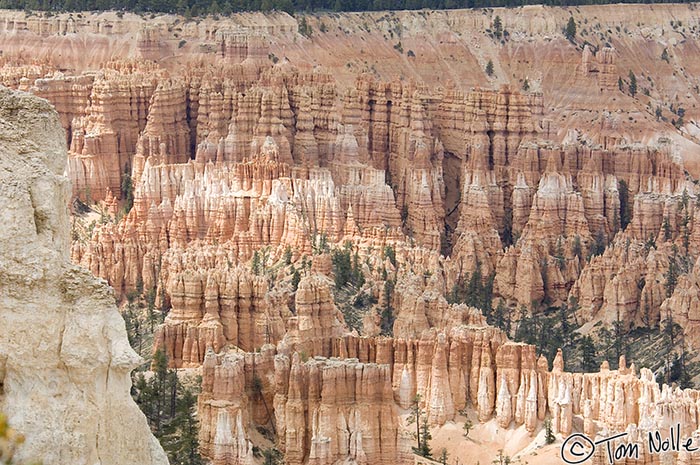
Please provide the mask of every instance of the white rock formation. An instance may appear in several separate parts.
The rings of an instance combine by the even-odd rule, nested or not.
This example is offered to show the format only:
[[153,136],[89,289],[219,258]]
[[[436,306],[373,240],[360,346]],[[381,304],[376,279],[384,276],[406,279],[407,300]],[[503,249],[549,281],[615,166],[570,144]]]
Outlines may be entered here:
[[63,174],[67,156],[64,131],[53,108],[44,100],[0,87],[0,281],[0,410],[6,413],[12,426],[27,438],[18,455],[20,462],[39,461],[44,465],[83,465],[168,464],[167,457],[151,433],[144,416],[130,397],[130,371],[141,361],[128,344],[124,322],[116,309],[111,289],[102,281],[69,262],[70,227],[68,210],[69,184]]

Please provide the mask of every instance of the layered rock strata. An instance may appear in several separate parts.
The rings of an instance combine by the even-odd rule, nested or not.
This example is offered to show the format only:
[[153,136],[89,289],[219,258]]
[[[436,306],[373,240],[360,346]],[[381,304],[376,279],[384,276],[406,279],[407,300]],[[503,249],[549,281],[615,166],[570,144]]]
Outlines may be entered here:
[[[622,357],[618,370],[610,370],[606,361],[597,373],[571,373],[563,370],[564,362],[560,351],[550,371],[546,358],[536,356],[536,347],[508,342],[502,333],[490,327],[456,327],[450,333],[429,331],[419,339],[361,338],[350,336],[332,339],[331,358],[292,350],[285,344],[264,347],[260,354],[210,353],[205,357],[203,391],[200,404],[204,425],[201,437],[203,448],[216,463],[246,463],[252,430],[256,425],[274,429],[287,462],[329,464],[341,460],[353,460],[359,463],[385,463],[407,459],[411,439],[403,433],[397,416],[400,409],[408,409],[417,395],[431,425],[438,426],[457,419],[458,412],[468,406],[474,409],[480,422],[495,421],[500,428],[521,427],[534,435],[547,417],[551,418],[553,430],[564,437],[580,429],[591,438],[608,432],[633,431],[640,435],[681,422],[683,435],[697,431],[695,391],[659,386],[648,368],[638,373],[633,363],[629,368]],[[682,463],[683,457],[669,456],[676,463]],[[223,435],[227,437],[226,449],[221,447]],[[373,406],[372,415],[366,408]]]

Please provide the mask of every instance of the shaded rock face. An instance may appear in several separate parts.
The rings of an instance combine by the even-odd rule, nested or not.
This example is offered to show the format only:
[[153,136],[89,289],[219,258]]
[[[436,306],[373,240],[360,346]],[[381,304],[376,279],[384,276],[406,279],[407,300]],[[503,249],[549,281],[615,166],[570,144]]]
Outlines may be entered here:
[[70,197],[68,179],[62,176],[66,159],[65,138],[56,113],[45,100],[3,88],[0,92],[0,143],[3,155],[0,160],[0,216],[5,227],[0,242],[0,410],[6,412],[12,426],[26,436],[26,443],[19,449],[20,460],[38,460],[45,464],[121,464],[126,463],[167,464],[167,459],[161,447],[152,435],[144,417],[130,396],[130,372],[141,360],[129,346],[124,324],[114,304],[113,294],[105,283],[69,261],[70,233],[67,203]]

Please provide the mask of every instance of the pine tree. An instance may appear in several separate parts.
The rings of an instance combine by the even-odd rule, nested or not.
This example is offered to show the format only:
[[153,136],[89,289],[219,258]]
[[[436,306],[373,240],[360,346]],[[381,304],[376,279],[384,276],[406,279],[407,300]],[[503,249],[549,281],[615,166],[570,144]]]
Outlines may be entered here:
[[182,14],[184,15],[186,11],[189,11],[189,5],[188,0],[178,0],[178,2],[176,6],[176,10],[178,14]]
[[188,389],[184,389],[181,396],[177,399],[176,408],[176,413],[165,429],[165,435],[160,439],[170,459],[171,465],[202,465],[204,462],[198,451],[199,446],[198,435],[198,425],[195,417],[196,409],[196,396]]
[[503,454],[503,449],[499,450],[499,454],[496,458],[496,459],[492,461],[493,464],[498,465],[510,465],[511,461],[511,457]]
[[579,349],[581,353],[581,369],[585,372],[594,372],[597,370],[596,355],[596,351],[595,346],[593,340],[591,336],[588,335],[581,338],[579,344]]
[[637,92],[637,82],[635,74],[630,70],[629,73],[629,84],[628,88],[630,93],[632,97],[636,97],[635,96]]
[[262,451],[263,459],[263,465],[282,465],[283,461],[281,452],[275,448],[269,448]]
[[393,327],[395,319],[391,302],[392,297],[394,290],[395,282],[392,280],[386,280],[384,286],[384,307],[381,314],[380,326],[381,334],[389,336],[393,335]]
[[569,340],[572,336],[572,332],[568,319],[568,314],[569,310],[568,305],[565,303],[559,307],[559,313],[560,327],[561,331],[565,344],[569,344]]
[[675,255],[669,259],[669,265],[667,271],[665,275],[665,282],[664,286],[666,291],[666,298],[671,297],[674,291],[677,284],[679,273],[679,269]]
[[340,289],[351,281],[353,277],[353,261],[351,253],[351,245],[348,241],[342,250],[333,250],[331,257],[331,261],[332,263],[336,289]]
[[259,275],[261,271],[261,260],[259,252],[255,250],[253,255],[251,267],[252,272],[256,275]]
[[619,214],[621,225],[623,232],[629,224],[631,220],[632,215],[631,210],[631,205],[629,197],[629,188],[627,182],[624,180],[620,180],[618,184],[618,188],[620,205],[620,214]]
[[129,169],[127,165],[124,172],[122,177],[121,190],[121,197],[124,202],[123,211],[124,209],[124,214],[128,214],[133,206],[134,196],[133,190],[133,186]]
[[596,235],[594,241],[593,245],[591,246],[590,255],[593,256],[597,256],[603,254],[606,246],[605,241],[605,233],[601,227]]
[[579,235],[574,236],[574,241],[572,247],[572,254],[576,256],[581,260],[582,256],[582,248],[581,239]]
[[175,416],[178,387],[177,375],[174,370],[169,370],[167,358],[164,352],[160,349],[154,353],[152,365],[153,376],[147,381],[142,374],[137,377],[134,385],[136,393],[136,401],[145,415],[156,437],[162,437],[165,433],[165,427],[168,421]]
[[421,438],[418,451],[416,451],[418,455],[420,455],[426,458],[432,458],[432,452],[430,447],[429,442],[432,438],[429,427],[427,416],[424,416],[421,422],[420,430],[421,432]]
[[526,78],[523,83],[522,90],[523,88],[523,91],[527,92],[531,89],[530,88],[529,80]]
[[576,24],[574,19],[572,15],[568,21],[565,30],[564,34],[567,40],[573,42],[575,38],[576,34]]
[[665,241],[669,241],[672,237],[671,227],[670,222],[668,216],[665,216],[662,223],[662,228],[664,232],[664,239]]
[[492,25],[493,31],[494,36],[498,39],[500,40],[502,36],[503,32],[502,22],[500,16],[496,16],[494,20]]
[[546,418],[544,422],[545,432],[545,438],[546,444],[550,444],[554,443],[556,439],[553,433],[552,426],[552,422],[550,418]]
[[470,432],[473,427],[473,425],[472,421],[468,418],[467,418],[463,426],[464,433],[463,434],[464,437],[467,438]]
[[410,408],[411,412],[408,419],[409,424],[416,422],[416,446],[413,447],[413,452],[418,455],[428,458],[432,458],[431,450],[428,441],[432,438],[425,413],[421,406],[422,398],[420,394],[416,394],[414,397]]
[[494,66],[492,60],[489,60],[486,66],[485,71],[488,76],[491,77],[494,75]]
[[261,378],[256,374],[254,374],[251,384],[251,390],[254,396],[254,400],[260,400],[262,403],[266,412],[268,420],[271,424],[273,433],[276,433],[275,429],[275,425],[274,418],[270,411],[266,400],[264,396],[264,387]]
[[301,276],[298,270],[294,269],[293,271],[291,280],[292,292],[296,292],[297,289],[301,278]]
[[440,458],[439,460],[442,465],[447,465],[448,455],[447,451],[444,447],[441,452]]
[[302,16],[298,24],[298,32],[303,36],[309,38],[312,36],[313,31],[310,25],[309,25],[305,16]]
[[394,248],[389,245],[384,247],[384,257],[388,259],[392,265],[392,266],[396,267],[397,266],[396,255]]
[[559,236],[557,240],[555,251],[555,260],[559,269],[563,271],[565,267],[566,263],[566,259],[564,253],[563,245],[562,236]]
[[624,322],[620,319],[620,315],[619,310],[616,314],[616,320],[612,323],[613,327],[613,336],[614,338],[613,347],[615,350],[615,360],[619,360],[620,356],[627,353],[627,335],[625,330],[625,326]]

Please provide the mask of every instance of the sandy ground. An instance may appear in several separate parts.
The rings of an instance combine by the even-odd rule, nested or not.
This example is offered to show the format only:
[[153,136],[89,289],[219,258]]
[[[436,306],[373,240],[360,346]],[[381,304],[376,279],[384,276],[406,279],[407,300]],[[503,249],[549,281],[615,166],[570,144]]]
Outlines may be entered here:
[[474,426],[470,432],[468,439],[463,436],[463,427],[466,417],[458,416],[455,421],[451,421],[440,427],[431,429],[432,440],[430,443],[434,457],[439,458],[443,448],[447,450],[448,456],[448,465],[485,465],[494,463],[499,464],[501,451],[504,457],[510,457],[511,464],[552,465],[560,465],[564,463],[559,456],[562,439],[559,435],[554,444],[545,445],[545,433],[542,427],[535,431],[532,436],[527,432],[524,426],[504,428],[499,427],[495,419],[489,421],[485,423],[479,423],[474,413],[470,411],[469,416]]

